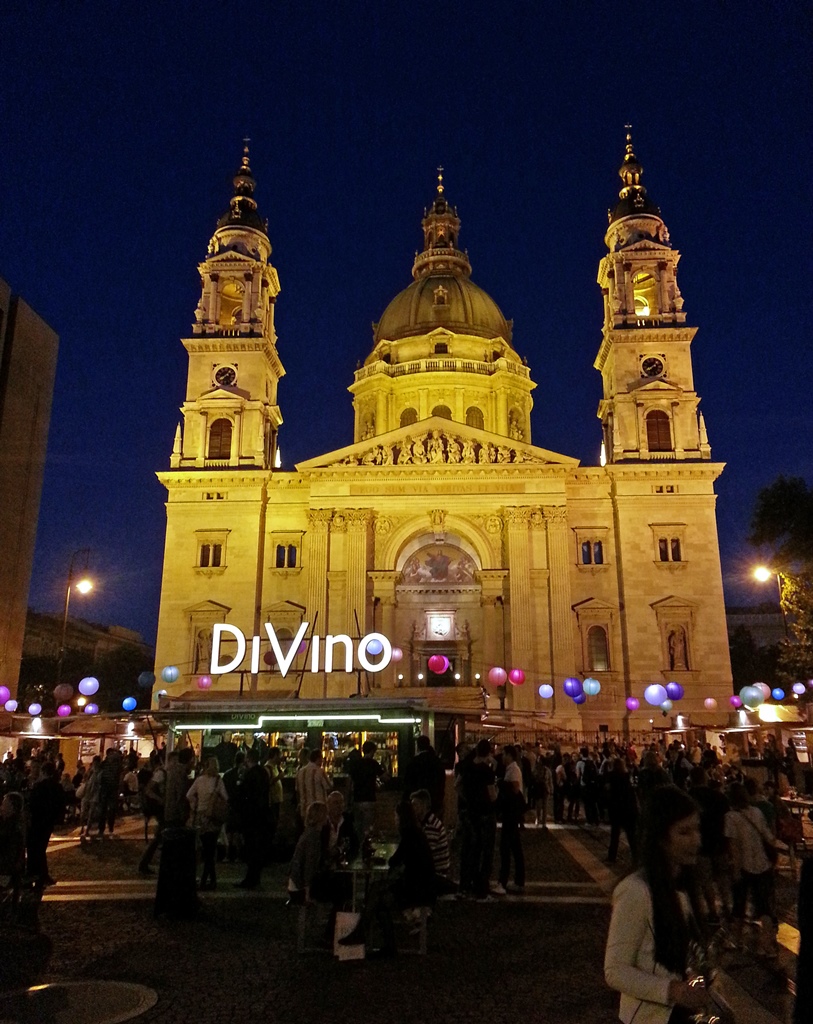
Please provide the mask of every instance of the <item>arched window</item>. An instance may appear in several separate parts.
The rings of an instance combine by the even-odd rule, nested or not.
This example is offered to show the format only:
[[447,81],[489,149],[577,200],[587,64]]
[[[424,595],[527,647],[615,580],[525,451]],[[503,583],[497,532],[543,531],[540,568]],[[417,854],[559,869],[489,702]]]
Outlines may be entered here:
[[657,316],[658,312],[657,289],[657,281],[652,275],[646,272],[638,272],[633,277],[632,282],[633,288],[634,310],[636,316],[643,318]]
[[472,406],[466,410],[466,421],[467,425],[480,429],[484,429],[484,416],[482,411],[480,408]]
[[208,459],[229,459],[231,455],[232,431],[232,423],[227,419],[220,418],[214,421],[209,429]]
[[646,419],[648,449],[651,452],[673,451],[669,415],[661,410],[656,410],[647,414]]
[[587,639],[587,658],[589,671],[607,671],[609,667],[609,658],[607,634],[602,626],[594,625],[588,630]]
[[400,426],[402,427],[417,423],[417,412],[413,407],[408,407],[401,412],[400,421]]
[[432,409],[432,416],[438,417],[450,420],[452,419],[452,413],[448,406],[442,405],[438,405]]

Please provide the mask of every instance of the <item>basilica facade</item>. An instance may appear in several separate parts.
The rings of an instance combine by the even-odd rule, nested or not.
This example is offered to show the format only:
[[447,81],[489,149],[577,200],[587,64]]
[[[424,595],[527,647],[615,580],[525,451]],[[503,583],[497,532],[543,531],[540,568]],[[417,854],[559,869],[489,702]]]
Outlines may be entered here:
[[[156,665],[178,667],[179,678],[164,687],[171,698],[249,694],[258,700],[363,696],[422,697],[432,706],[471,710],[502,706],[516,718],[583,728],[641,726],[650,713],[642,694],[650,683],[680,682],[686,692],[679,709],[697,723],[723,720],[731,684],[713,485],[724,466],[713,461],[692,373],[691,345],[696,329],[688,323],[677,278],[679,254],[641,180],[642,169],[628,137],[618,202],[611,212],[597,278],[604,298],[603,330],[595,364],[604,385],[598,411],[603,433],[601,465],[590,466],[533,444],[531,428],[534,380],[513,346],[512,329],[494,300],[472,281],[469,260],[459,241],[460,221],[440,181],[422,222],[423,246],[413,262],[412,282],[389,303],[374,328],[371,351],[350,384],[354,417],[353,443],[285,470],[275,469],[282,375],[274,315],[280,286],[246,151],[230,203],[199,266],[202,288],[190,336],[183,340],[189,359],[186,395],[168,469],[158,474],[169,495]],[[268,641],[266,622],[280,639],[304,636],[383,634],[404,654],[380,672],[304,670],[310,651],[307,640],[286,675]],[[212,674],[212,640],[219,623],[262,638],[256,651],[232,672]],[[598,679],[602,690],[578,706],[562,692],[564,678]],[[487,679],[493,667],[523,670],[525,682],[497,692]],[[218,644],[215,661],[228,662],[228,644]],[[642,710],[629,712],[624,702],[639,697]],[[541,684],[552,685],[554,697],[540,697]]]

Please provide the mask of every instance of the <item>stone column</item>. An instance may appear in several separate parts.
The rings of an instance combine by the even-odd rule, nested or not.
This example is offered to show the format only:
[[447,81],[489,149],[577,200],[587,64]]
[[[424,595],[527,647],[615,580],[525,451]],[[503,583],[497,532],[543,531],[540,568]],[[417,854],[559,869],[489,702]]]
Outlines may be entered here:
[[[373,586],[373,600],[378,610],[375,619],[375,628],[389,639],[393,647],[400,647],[403,651],[405,645],[395,635],[396,586],[401,574],[395,570],[389,571],[373,571],[368,574]],[[397,677],[400,672],[408,677],[404,682],[408,684],[409,666],[405,658],[399,663],[393,662],[381,673],[372,675],[371,680],[375,687],[392,688],[398,686]]]
[[313,630],[324,635],[327,625],[327,580],[328,558],[329,526],[333,513],[333,509],[309,509],[307,513],[308,526],[307,539],[307,616]]
[[554,681],[555,686],[561,685],[563,679],[575,673],[572,625],[572,606],[568,552],[567,509],[563,506],[546,506],[543,511],[547,526],[551,628],[551,640]]
[[371,514],[367,509],[357,509],[345,511],[347,529],[346,568],[346,611],[347,633],[351,636],[357,636],[356,615],[358,618],[358,629],[363,636],[366,630],[366,590],[367,568],[367,532]]
[[[500,569],[496,570],[479,570],[476,575],[481,586],[482,628],[482,651],[483,663],[480,669],[482,677],[482,685],[487,685],[487,677],[489,669],[494,666],[505,667],[503,655],[504,645],[503,641],[504,609],[502,605],[505,579],[508,574],[507,570]],[[476,672],[477,667],[473,666]]]
[[[505,668],[522,668],[531,680],[533,641],[528,526],[531,509],[524,507],[506,507],[504,511],[506,526],[507,551],[509,572],[509,586],[511,617],[511,638],[510,665]],[[509,686],[510,702],[513,706],[533,708],[533,699],[526,699],[531,687],[513,687]]]

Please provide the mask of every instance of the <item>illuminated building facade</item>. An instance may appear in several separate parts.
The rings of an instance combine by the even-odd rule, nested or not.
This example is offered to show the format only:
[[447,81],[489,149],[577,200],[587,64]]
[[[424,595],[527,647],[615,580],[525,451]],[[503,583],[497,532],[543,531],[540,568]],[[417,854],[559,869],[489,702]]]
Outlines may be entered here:
[[[423,247],[414,260],[411,283],[392,300],[375,326],[372,349],[350,386],[354,411],[353,443],[283,471],[274,468],[281,414],[277,394],[283,371],[273,319],[280,287],[265,223],[258,214],[247,153],[235,181],[235,193],[199,268],[203,287],[190,337],[187,391],[168,471],[158,475],[168,492],[166,545],[156,665],[178,665],[180,680],[165,687],[171,696],[196,693],[199,676],[209,674],[214,624],[231,622],[250,637],[271,621],[280,636],[294,636],[304,620],[321,635],[381,632],[403,651],[403,659],[364,682],[355,674],[306,672],[301,679],[302,698],[347,697],[369,684],[379,696],[422,697],[441,706],[482,707],[481,687],[491,666],[523,669],[527,681],[507,688],[506,707],[516,712],[538,712],[565,726],[617,728],[627,714],[624,701],[653,682],[680,681],[687,694],[680,708],[698,721],[720,717],[731,686],[713,484],[723,467],[713,461],[694,386],[690,347],[696,328],[688,326],[677,281],[678,253],[640,178],[642,171],[628,139],[619,200],[611,216],[598,278],[606,312],[596,366],[602,377],[603,465],[587,466],[532,443],[531,427],[534,381],[512,345],[512,326],[492,298],[472,282],[468,256],[459,243],[460,222],[441,181],[422,223]],[[226,698],[241,688],[276,699],[297,688],[299,660],[284,679],[265,645],[259,673],[215,675],[211,693]],[[562,694],[562,680],[573,675],[598,679],[602,692],[579,707]],[[436,652],[449,658],[448,672],[432,674],[427,661]],[[719,714],[703,712],[706,698],[719,700]],[[553,700],[537,694],[543,682],[555,686]]]

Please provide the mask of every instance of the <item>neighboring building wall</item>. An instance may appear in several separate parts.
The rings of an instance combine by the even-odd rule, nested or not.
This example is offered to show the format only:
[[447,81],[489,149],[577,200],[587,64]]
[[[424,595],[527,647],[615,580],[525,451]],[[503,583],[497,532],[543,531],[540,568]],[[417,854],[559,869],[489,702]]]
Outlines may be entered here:
[[0,280],[0,497],[0,665],[0,683],[16,693],[25,626],[27,605],[43,479],[57,357],[58,336],[21,298],[11,296],[9,286]]

